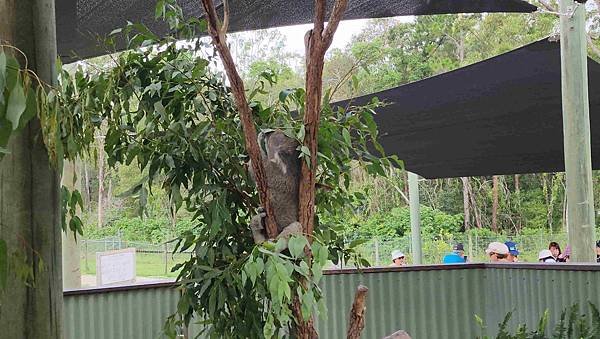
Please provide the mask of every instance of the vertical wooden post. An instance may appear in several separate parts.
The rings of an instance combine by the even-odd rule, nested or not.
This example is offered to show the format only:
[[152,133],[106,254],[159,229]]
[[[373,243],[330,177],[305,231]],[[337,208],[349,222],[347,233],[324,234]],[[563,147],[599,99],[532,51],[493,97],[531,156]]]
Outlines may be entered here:
[[[2,338],[45,339],[63,339],[61,251],[59,176],[49,163],[48,153],[43,143],[39,118],[33,118],[22,131],[12,137],[8,147],[10,152],[0,161],[0,236],[7,242],[9,253],[19,252],[25,255],[33,267],[35,286],[29,286],[9,272],[8,286],[0,295],[0,325]],[[50,83],[55,83],[56,41],[54,0],[0,0],[0,39],[21,49],[27,57],[29,68],[35,71],[41,80]]]
[[420,211],[418,179],[418,175],[408,171],[409,194],[410,208],[411,230],[412,258],[414,264],[421,264],[422,262],[421,237],[420,224]]
[[587,44],[585,28],[585,6],[570,0],[560,0],[561,50],[563,124],[566,182],[567,192],[568,234],[569,242],[572,248],[571,260],[575,262],[595,262],[595,223],[592,181],[590,131],[588,86],[587,59]]

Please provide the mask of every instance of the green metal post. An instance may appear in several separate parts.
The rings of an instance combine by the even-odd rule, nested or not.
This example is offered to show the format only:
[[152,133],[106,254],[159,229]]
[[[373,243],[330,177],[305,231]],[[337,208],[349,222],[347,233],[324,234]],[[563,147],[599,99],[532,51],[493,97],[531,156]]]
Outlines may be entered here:
[[422,264],[421,234],[420,227],[420,211],[419,198],[418,175],[408,171],[409,196],[411,227],[412,255],[414,264]]
[[577,3],[572,0],[561,0],[560,4],[562,89],[564,143],[568,220],[568,239],[572,249],[571,260],[575,262],[595,262],[596,257],[594,251],[595,236],[594,232],[595,222],[592,182],[590,132],[587,64],[587,47],[585,25],[585,5]]

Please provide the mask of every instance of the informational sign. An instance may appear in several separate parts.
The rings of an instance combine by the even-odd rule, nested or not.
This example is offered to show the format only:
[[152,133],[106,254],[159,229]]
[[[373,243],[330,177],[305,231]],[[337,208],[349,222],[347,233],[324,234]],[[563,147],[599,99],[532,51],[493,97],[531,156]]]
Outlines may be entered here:
[[97,286],[135,282],[136,274],[136,253],[135,248],[127,248],[127,249],[103,252],[96,252],[96,276]]

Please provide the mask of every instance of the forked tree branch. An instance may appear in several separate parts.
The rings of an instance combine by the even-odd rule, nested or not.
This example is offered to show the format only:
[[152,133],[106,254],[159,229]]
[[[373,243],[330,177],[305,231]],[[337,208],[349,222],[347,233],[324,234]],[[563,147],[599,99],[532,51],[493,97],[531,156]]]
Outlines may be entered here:
[[252,115],[252,111],[246,99],[244,84],[237,70],[230,51],[226,42],[226,31],[229,20],[228,18],[229,12],[227,1],[224,4],[224,9],[225,17],[221,26],[214,4],[213,0],[202,0],[202,4],[207,16],[208,30],[214,45],[218,52],[229,80],[235,103],[239,113],[243,129],[246,148],[251,160],[251,164],[258,190],[261,203],[265,209],[266,213],[266,230],[268,238],[275,239],[278,234],[278,230],[271,202],[271,198],[266,179],[265,171],[261,159],[256,130]]

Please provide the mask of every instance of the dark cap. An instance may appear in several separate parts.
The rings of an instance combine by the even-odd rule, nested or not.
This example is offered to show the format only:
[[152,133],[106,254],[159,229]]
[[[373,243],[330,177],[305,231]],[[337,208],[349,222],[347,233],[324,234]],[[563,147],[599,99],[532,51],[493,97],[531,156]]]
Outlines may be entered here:
[[464,251],[464,247],[462,243],[458,243],[454,245],[453,248],[454,251]]
[[596,243],[596,247],[600,248],[600,241],[599,239]]

